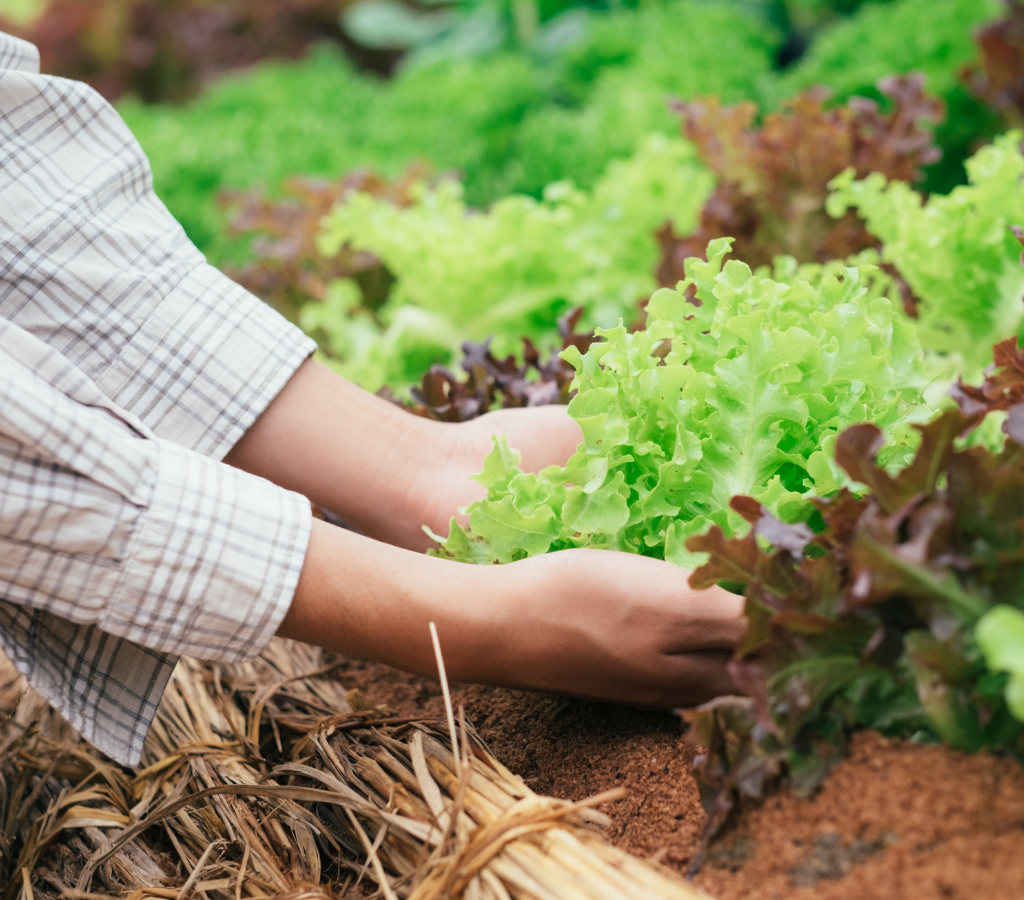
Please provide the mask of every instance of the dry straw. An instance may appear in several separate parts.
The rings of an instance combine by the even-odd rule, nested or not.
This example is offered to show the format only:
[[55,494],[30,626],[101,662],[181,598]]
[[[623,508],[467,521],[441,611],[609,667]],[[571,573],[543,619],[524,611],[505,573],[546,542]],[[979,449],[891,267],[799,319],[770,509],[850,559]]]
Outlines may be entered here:
[[490,900],[693,900],[704,895],[670,873],[612,848],[596,829],[607,819],[592,807],[619,794],[613,793],[575,804],[536,795],[497,761],[462,715],[447,722],[409,721],[373,708],[333,678],[320,650],[277,640],[255,661],[229,669],[182,659],[171,681],[146,746],[141,770],[119,768],[82,742],[5,662],[0,663],[0,886],[0,900],[107,900],[111,898],[179,900],[235,900],[270,897],[286,900],[323,900],[347,897]]

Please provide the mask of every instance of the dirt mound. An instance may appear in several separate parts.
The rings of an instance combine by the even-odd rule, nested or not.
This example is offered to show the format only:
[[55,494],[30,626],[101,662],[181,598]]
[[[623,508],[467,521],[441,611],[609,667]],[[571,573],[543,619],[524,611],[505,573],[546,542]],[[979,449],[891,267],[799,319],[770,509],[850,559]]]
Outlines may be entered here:
[[[1016,900],[1024,895],[1024,769],[1014,760],[986,755],[964,755],[936,746],[921,746],[866,733],[854,739],[849,759],[836,768],[820,792],[808,800],[782,792],[743,812],[710,849],[694,880],[720,900],[975,900]],[[604,810],[614,819],[609,836],[619,847],[685,872],[695,860],[704,819],[691,769],[693,750],[681,742],[682,726],[673,716],[497,689],[466,687],[454,691],[497,757],[539,792],[574,800],[621,784],[628,798]],[[442,708],[438,684],[378,665],[353,661],[340,676],[374,703],[385,704],[401,715],[440,715]]]

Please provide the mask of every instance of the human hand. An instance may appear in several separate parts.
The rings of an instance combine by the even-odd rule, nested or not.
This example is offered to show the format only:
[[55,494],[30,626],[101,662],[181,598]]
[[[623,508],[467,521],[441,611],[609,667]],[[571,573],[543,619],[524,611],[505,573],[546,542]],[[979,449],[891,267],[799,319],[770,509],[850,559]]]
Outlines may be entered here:
[[481,683],[585,697],[626,704],[665,708],[691,705],[734,690],[726,670],[731,648],[743,631],[743,598],[715,588],[696,592],[687,585],[687,572],[665,562],[614,551],[568,550],[500,566],[472,566],[412,553],[316,522],[298,590],[279,633],[345,653],[378,660],[406,670],[428,675],[437,672],[427,624],[436,622],[449,676],[455,681]]
[[492,447],[491,434],[508,433],[510,445],[522,451],[524,469],[532,471],[567,460],[581,438],[578,427],[561,406],[502,410],[462,424],[441,423],[408,414],[397,406],[360,389],[311,359],[300,367],[274,401],[225,457],[225,461],[304,495],[369,536],[405,548],[423,551],[433,544],[421,528],[426,525],[437,533],[446,533],[450,519],[463,506],[483,496],[483,489],[472,480]]
[[[506,435],[509,447],[521,452],[521,469],[528,472],[537,472],[550,465],[565,465],[582,440],[582,433],[578,425],[568,414],[563,405],[502,409],[463,423],[441,425],[436,437],[440,445],[433,450],[448,462],[445,471],[431,482],[424,495],[419,524],[428,526],[435,534],[447,534],[450,519],[454,516],[465,526],[468,519],[457,510],[485,497],[487,491],[470,477],[481,471],[484,459],[493,449],[493,435]],[[424,542],[423,549],[430,545]]]
[[566,407],[561,404],[537,407],[502,409],[493,411],[462,425],[467,430],[476,430],[466,442],[472,442],[473,454],[480,462],[493,447],[492,436],[507,434],[509,446],[522,454],[521,467],[528,472],[536,472],[551,465],[564,465],[573,454],[583,439],[582,431],[576,421],[569,416]]
[[489,648],[483,653],[468,646],[465,659],[448,664],[454,678],[656,708],[687,707],[735,690],[725,667],[746,625],[742,615],[744,598],[717,587],[698,591],[688,587],[688,572],[663,561],[618,552],[595,550],[567,550],[499,567],[486,567],[487,572],[510,583],[510,594],[503,597],[502,648]]

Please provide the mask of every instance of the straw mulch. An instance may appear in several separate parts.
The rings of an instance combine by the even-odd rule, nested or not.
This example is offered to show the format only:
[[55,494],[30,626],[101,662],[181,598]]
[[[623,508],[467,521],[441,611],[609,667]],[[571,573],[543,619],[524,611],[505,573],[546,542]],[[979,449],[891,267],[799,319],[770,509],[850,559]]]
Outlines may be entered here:
[[332,665],[318,649],[276,640],[258,659],[230,669],[183,659],[170,683],[137,771],[119,767],[83,743],[0,655],[0,900],[143,898],[221,900],[265,897],[318,900],[368,896],[417,900],[618,900],[634,898],[693,900],[702,894],[671,874],[610,847],[597,830],[605,819],[590,803],[574,804],[536,795],[497,761],[464,719],[459,724],[401,720],[375,709],[331,677]]

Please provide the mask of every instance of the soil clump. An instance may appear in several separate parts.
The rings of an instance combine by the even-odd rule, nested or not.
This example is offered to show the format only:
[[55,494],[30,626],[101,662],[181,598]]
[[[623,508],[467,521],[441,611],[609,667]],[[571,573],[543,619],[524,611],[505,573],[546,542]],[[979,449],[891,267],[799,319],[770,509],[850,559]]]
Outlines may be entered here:
[[[848,758],[835,768],[820,791],[806,800],[782,790],[743,810],[699,861],[694,881],[718,900],[971,900],[1017,900],[1024,895],[1024,768],[1010,758],[962,754],[943,747],[887,739],[873,732],[855,735]],[[699,855],[704,816],[691,768],[696,750],[682,742],[683,726],[677,718],[661,713],[623,709],[596,703],[492,688],[454,686],[453,695],[498,758],[537,792],[575,800],[621,785],[628,797],[603,809],[614,820],[607,836],[622,849],[686,873]],[[357,688],[372,703],[389,707],[398,715],[443,716],[443,703],[438,682],[352,659],[339,674],[348,688]]]

